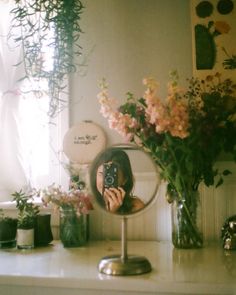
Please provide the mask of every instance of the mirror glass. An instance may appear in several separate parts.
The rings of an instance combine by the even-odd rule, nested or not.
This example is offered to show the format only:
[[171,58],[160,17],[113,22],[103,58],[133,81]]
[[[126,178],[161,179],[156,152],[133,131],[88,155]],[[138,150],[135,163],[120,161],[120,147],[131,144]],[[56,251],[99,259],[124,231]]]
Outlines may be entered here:
[[141,149],[134,145],[128,144],[119,144],[107,148],[98,154],[91,166],[90,175],[90,184],[96,203],[107,212],[118,215],[124,216],[129,216],[141,211],[151,204],[155,197],[160,184],[160,179],[157,167],[150,156]]

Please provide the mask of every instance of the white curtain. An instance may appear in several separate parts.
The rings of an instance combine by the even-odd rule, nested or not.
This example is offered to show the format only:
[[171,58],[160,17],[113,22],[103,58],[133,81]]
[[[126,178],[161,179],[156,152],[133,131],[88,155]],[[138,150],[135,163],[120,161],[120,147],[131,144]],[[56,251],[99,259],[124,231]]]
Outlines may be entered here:
[[0,201],[11,200],[11,193],[16,190],[23,188],[28,185],[28,179],[26,169],[21,137],[20,119],[19,112],[20,102],[22,98],[20,94],[20,86],[18,79],[24,75],[23,68],[19,66],[15,66],[21,59],[21,49],[13,44],[13,41],[8,40],[7,35],[8,35],[11,16],[9,12],[12,7],[12,3],[4,1],[0,5]]
[[31,85],[26,85],[17,81],[24,76],[24,68],[20,66],[13,66],[20,62],[22,58],[21,53],[21,48],[16,46],[13,40],[7,38],[11,19],[10,11],[14,4],[14,0],[6,1],[0,0],[0,201],[12,201],[12,192],[31,187],[36,187],[49,185],[53,182],[60,182],[63,174],[61,170],[60,160],[61,132],[62,120],[66,119],[60,115],[53,124],[49,124],[49,119],[47,115],[49,101],[47,96],[40,99],[35,98],[31,91],[26,95],[26,91]]

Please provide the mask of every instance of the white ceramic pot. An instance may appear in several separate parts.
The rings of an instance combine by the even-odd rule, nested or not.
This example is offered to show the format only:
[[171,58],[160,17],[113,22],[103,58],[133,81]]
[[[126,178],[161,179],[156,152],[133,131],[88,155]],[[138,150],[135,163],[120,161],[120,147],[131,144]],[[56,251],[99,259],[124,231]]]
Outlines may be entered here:
[[34,229],[17,229],[17,248],[20,249],[30,249],[34,248]]

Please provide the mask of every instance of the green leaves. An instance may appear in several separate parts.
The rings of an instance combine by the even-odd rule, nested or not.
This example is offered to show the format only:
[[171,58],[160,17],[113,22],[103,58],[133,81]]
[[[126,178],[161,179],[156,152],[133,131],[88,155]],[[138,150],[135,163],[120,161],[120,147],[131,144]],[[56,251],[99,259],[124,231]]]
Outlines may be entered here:
[[221,173],[219,173],[215,174],[219,176],[219,178],[215,186],[216,188],[223,184],[224,180],[224,178],[222,177],[227,176],[231,174],[232,174],[232,172],[226,169],[227,170],[225,170]]
[[39,212],[39,206],[33,203],[32,196],[33,195],[27,194],[21,190],[19,192],[15,192],[11,195],[15,198],[12,200],[16,202],[16,207],[18,210],[18,228],[27,229],[33,228],[34,226],[35,218],[36,216]]
[[215,188],[216,186],[216,188],[223,184],[223,178],[221,176],[220,178],[216,184]]
[[[9,34],[10,37],[14,38],[15,44],[23,47],[23,61],[25,69],[25,76],[21,79],[31,77],[45,80],[48,85],[48,94],[51,99],[48,113],[50,117],[54,117],[64,106],[61,96],[67,85],[66,80],[68,74],[76,71],[79,65],[75,63],[74,56],[79,56],[81,53],[81,48],[79,42],[82,31],[79,25],[81,14],[84,8],[80,0],[57,0],[53,1],[47,0],[15,0],[15,7],[11,12],[13,17],[12,24]],[[48,67],[44,57],[49,55],[50,51],[52,67]],[[40,98],[42,94],[38,87],[32,91]],[[21,35],[18,34],[20,28]]]
[[232,172],[226,169],[227,170],[224,170],[222,174],[225,176],[232,174]]

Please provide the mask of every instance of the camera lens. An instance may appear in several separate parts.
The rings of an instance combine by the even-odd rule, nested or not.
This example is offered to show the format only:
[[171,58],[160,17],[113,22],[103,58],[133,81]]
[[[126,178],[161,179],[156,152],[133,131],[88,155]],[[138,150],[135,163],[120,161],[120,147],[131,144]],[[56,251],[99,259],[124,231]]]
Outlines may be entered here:
[[114,183],[114,178],[111,176],[107,176],[105,179],[105,183],[106,185],[110,185]]

